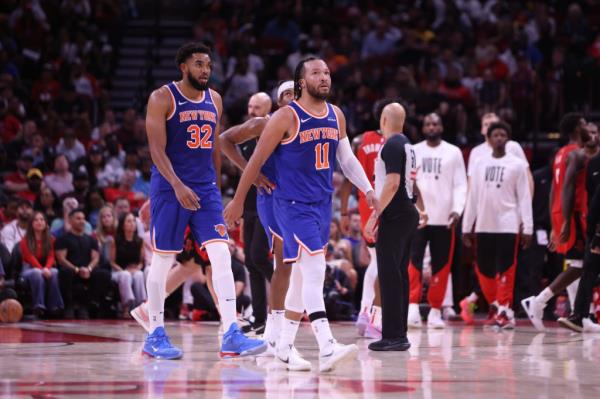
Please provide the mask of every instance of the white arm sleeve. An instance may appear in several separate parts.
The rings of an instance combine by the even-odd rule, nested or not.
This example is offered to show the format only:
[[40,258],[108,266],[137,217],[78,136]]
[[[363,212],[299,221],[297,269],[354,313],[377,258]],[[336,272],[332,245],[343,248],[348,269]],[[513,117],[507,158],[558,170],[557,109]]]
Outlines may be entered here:
[[517,182],[517,193],[520,216],[523,226],[523,233],[528,235],[533,233],[532,199],[529,184],[528,175],[527,173],[528,167],[525,163],[523,166]]
[[353,185],[355,185],[359,190],[365,194],[374,189],[366,175],[362,166],[352,151],[350,144],[349,139],[346,137],[339,141],[336,156],[343,173]]
[[465,167],[464,160],[460,151],[461,150],[456,150],[456,160],[454,166],[454,176],[453,183],[454,187],[453,192],[453,202],[452,211],[457,213],[460,216],[463,212],[465,206],[467,191],[467,183]]

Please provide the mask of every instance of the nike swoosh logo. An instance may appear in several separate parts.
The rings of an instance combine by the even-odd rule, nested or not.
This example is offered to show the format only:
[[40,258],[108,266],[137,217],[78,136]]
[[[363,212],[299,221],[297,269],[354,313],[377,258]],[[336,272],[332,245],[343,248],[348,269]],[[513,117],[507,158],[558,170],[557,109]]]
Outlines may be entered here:
[[226,299],[226,301],[234,301],[237,299]]
[[183,105],[187,103],[187,101],[183,101],[185,102],[178,102],[179,107],[180,106]]
[[311,119],[313,118],[311,117],[310,117],[306,119],[301,119],[301,122],[304,123],[310,120]]

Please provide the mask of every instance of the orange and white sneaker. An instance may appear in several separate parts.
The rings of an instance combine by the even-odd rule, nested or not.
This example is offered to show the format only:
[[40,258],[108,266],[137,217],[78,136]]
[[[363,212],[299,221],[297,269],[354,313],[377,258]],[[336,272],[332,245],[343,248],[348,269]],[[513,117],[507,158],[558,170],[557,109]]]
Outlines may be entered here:
[[150,331],[149,314],[147,308],[147,303],[145,302],[130,311],[130,315],[137,321],[139,325],[145,329],[148,334]]
[[464,322],[468,325],[474,324],[474,312],[476,308],[475,302],[470,301],[468,297],[465,297],[460,303],[460,316]]

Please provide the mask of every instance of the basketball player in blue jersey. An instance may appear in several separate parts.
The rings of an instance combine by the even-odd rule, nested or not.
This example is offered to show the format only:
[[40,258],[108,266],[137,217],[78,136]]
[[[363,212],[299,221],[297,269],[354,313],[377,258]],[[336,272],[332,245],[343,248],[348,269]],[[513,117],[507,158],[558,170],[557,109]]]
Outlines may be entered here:
[[228,246],[228,236],[222,213],[222,205],[216,170],[220,170],[220,159],[218,133],[219,118],[222,113],[222,101],[220,95],[207,87],[211,71],[210,50],[202,44],[188,43],[179,48],[176,55],[176,62],[182,74],[182,79],[159,88],[150,95],[147,107],[146,126],[151,156],[154,163],[151,179],[150,203],[151,209],[151,226],[150,231],[154,252],[147,280],[148,306],[150,330],[142,351],[153,358],[176,359],[182,357],[182,351],[171,344],[165,332],[163,320],[166,278],[177,254],[182,250],[185,228],[189,226],[196,241],[205,247],[213,269],[212,280],[218,299],[220,312],[225,331],[220,352],[221,357],[231,357],[262,353],[266,348],[264,341],[245,338],[237,326],[235,289]]
[[[285,311],[285,298],[291,274],[291,263],[283,263],[283,244],[281,230],[274,215],[272,190],[276,188],[276,173],[274,156],[272,154],[267,160],[261,169],[261,173],[256,183],[259,188],[257,195],[257,209],[259,218],[269,240],[269,244],[275,259],[275,269],[271,279],[270,290],[270,312],[267,317],[267,321],[263,337],[268,344],[268,351],[275,356],[275,349],[280,333]],[[243,171],[248,163],[241,153],[237,150],[236,145],[258,139],[263,131],[271,115],[263,117],[253,117],[241,124],[231,127],[220,135],[221,148],[224,154],[239,168]],[[294,82],[290,80],[280,84],[277,90],[277,104],[279,108],[286,106],[294,99]]]
[[226,221],[233,225],[242,216],[244,200],[251,185],[259,175],[260,169],[272,153],[275,161],[276,187],[273,193],[273,212],[282,232],[284,263],[297,262],[292,268],[291,280],[285,300],[286,314],[277,348],[277,358],[286,364],[288,370],[308,371],[312,366],[292,348],[302,314],[306,310],[319,345],[320,355],[319,371],[330,371],[341,361],[355,356],[358,350],[357,345],[341,345],[334,339],[326,316],[323,295],[323,287],[326,267],[324,249],[328,242],[332,208],[332,178],[337,158],[344,173],[352,183],[365,193],[370,206],[375,206],[376,202],[371,184],[353,153],[346,132],[346,121],[340,109],[326,102],[331,86],[331,77],[326,63],[320,59],[310,58],[299,62],[295,72],[295,101],[275,112],[269,120],[259,140],[257,147],[242,176],[234,198],[227,207],[224,214]]

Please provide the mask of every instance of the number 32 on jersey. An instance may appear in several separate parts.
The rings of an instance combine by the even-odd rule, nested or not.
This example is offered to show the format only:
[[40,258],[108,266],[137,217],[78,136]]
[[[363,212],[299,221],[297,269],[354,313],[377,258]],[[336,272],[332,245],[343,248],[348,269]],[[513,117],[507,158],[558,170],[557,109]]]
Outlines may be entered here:
[[212,149],[212,141],[210,140],[212,136],[212,127],[207,124],[200,126],[196,124],[192,124],[187,128],[187,132],[190,133],[190,139],[186,143],[189,148],[194,149],[200,148],[203,149]]

